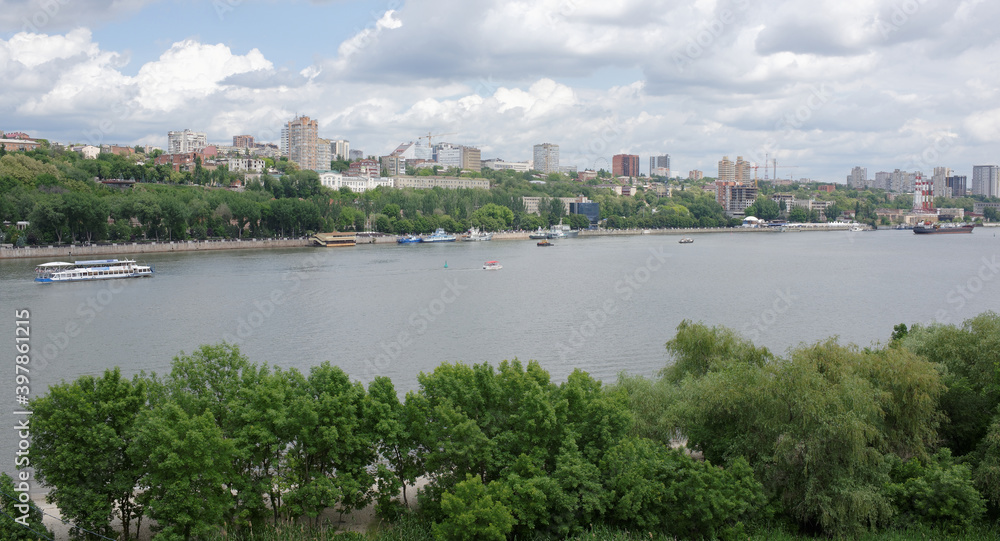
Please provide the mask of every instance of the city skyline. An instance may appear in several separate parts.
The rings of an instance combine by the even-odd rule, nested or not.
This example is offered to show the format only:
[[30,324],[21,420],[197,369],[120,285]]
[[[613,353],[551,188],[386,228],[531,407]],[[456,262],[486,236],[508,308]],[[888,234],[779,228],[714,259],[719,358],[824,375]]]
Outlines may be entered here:
[[627,152],[645,157],[670,153],[675,171],[713,170],[722,155],[739,156],[763,166],[765,154],[795,168],[793,176],[842,183],[852,166],[862,165],[870,171],[953,169],[971,177],[971,165],[998,163],[1000,135],[998,39],[988,26],[1000,13],[1000,6],[983,2],[822,2],[807,6],[786,0],[723,0],[668,6],[637,0],[609,5],[582,1],[549,0],[525,7],[500,1],[474,5],[448,0],[430,5],[427,0],[392,1],[286,2],[278,10],[273,2],[226,0],[181,3],[146,0],[79,3],[25,0],[6,2],[0,20],[0,62],[3,129],[63,142],[162,145],[164,132],[190,127],[217,143],[243,133],[260,142],[279,143],[281,124],[304,113],[317,120],[320,135],[379,155],[423,133],[454,133],[452,143],[480,147],[483,156],[522,160],[539,140],[560,144],[560,161],[586,169],[610,168],[610,156]]

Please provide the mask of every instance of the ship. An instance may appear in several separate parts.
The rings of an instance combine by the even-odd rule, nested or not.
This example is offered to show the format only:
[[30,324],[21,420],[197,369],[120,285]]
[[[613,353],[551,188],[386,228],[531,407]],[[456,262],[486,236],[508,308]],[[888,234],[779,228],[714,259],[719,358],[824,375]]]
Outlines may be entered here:
[[912,230],[916,234],[948,234],[971,233],[976,226],[973,224],[965,224],[961,225],[955,224],[945,224],[937,223],[933,224],[927,223],[915,225]]

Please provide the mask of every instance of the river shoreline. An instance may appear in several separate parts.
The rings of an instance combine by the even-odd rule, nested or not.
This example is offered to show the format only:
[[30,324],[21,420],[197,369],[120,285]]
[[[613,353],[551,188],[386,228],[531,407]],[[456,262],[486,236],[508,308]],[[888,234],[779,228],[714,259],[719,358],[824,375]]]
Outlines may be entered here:
[[[308,237],[302,238],[182,241],[136,242],[64,245],[60,246],[55,245],[23,247],[0,246],[0,259],[75,257],[106,255],[127,255],[189,251],[209,251],[243,249],[296,248],[312,247]],[[584,230],[579,233],[580,237],[651,235],[688,235],[714,233],[779,233],[779,228],[760,228],[734,227],[730,228],[692,228],[660,229]],[[394,244],[399,236],[374,233],[360,233],[357,237],[357,244]],[[494,233],[493,240],[527,240],[532,231],[509,231]],[[808,224],[814,227],[802,227],[802,231],[849,231],[849,225]]]

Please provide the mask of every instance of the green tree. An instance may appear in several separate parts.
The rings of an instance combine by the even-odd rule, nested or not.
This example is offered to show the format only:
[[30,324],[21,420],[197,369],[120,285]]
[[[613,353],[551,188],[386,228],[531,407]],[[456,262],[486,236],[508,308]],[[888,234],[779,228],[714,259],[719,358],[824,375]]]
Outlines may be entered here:
[[762,197],[758,199],[749,207],[745,210],[747,216],[754,216],[763,220],[768,221],[778,218],[781,214],[781,210],[778,204],[769,198]]
[[226,512],[233,507],[233,496],[227,486],[232,474],[231,465],[235,450],[232,441],[226,439],[210,411],[197,415],[189,415],[176,403],[168,401],[142,414],[136,424],[135,439],[128,452],[133,461],[141,462],[145,473],[139,485],[143,489],[138,498],[147,508],[150,516],[156,521],[157,539],[182,540],[205,537],[218,531],[223,525]]
[[[5,472],[0,474],[0,537],[6,541],[39,541],[45,538],[54,539],[53,533],[44,526],[42,511],[33,503],[27,504],[21,504],[17,497],[14,480]],[[23,511],[25,505],[29,506],[27,512]],[[26,519],[20,518],[26,515]],[[24,520],[25,524],[18,520]]]
[[135,523],[137,536],[144,510],[143,506],[134,500],[134,490],[143,474],[143,463],[130,454],[133,428],[138,416],[147,406],[147,382],[142,379],[125,380],[117,369],[105,371],[103,377],[83,376],[72,383],[63,383],[51,386],[47,394],[32,401],[32,464],[40,481],[51,488],[46,500],[59,506],[62,516],[82,527],[109,536],[114,535],[110,522],[117,517],[121,522],[125,539],[131,535],[131,525]]
[[441,503],[443,519],[434,525],[433,532],[436,539],[462,541],[504,541],[512,528],[514,520],[509,509],[501,503],[497,502],[488,492],[479,477],[469,475],[465,480],[456,484],[453,491],[444,492]]
[[474,212],[470,219],[470,224],[485,231],[496,231],[509,229],[514,221],[514,213],[508,208],[492,203],[488,203]]

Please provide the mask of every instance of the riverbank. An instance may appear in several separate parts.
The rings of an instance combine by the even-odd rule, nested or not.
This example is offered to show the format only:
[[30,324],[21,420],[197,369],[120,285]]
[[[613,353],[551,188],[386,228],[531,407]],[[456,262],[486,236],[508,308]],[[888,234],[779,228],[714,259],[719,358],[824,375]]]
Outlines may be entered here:
[[[310,247],[310,240],[306,237],[301,238],[186,241],[106,243],[83,245],[58,245],[18,247],[0,246],[0,259],[72,257],[83,258],[91,256],[116,255],[128,255],[182,251],[203,251],[247,249]],[[618,229],[580,230],[579,237],[589,237],[645,235],[686,235],[708,233],[781,233],[781,228],[719,227],[715,228],[636,229]],[[400,236],[375,233],[359,233],[356,240],[358,245],[373,244],[394,244]],[[804,224],[794,229],[804,231],[845,231],[850,229],[850,224]],[[527,240],[532,231],[506,231],[493,233],[493,240]]]

